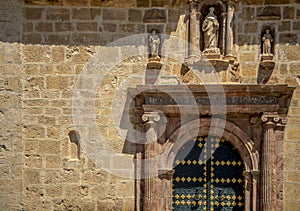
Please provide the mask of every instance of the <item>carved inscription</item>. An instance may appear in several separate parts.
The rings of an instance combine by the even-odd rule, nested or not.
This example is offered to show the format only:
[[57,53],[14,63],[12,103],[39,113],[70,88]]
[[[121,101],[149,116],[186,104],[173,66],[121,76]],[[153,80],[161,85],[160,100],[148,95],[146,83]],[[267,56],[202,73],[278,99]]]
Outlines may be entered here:
[[177,105],[175,104],[184,105],[194,104],[196,103],[199,105],[223,104],[230,105],[242,105],[251,104],[255,105],[266,104],[276,104],[277,102],[277,98],[275,97],[260,96],[254,97],[244,97],[230,96],[225,98],[207,97],[196,97],[191,99],[185,98],[180,97],[175,99],[170,97],[162,96],[159,97],[155,96],[147,96],[145,99],[145,104],[150,105]]

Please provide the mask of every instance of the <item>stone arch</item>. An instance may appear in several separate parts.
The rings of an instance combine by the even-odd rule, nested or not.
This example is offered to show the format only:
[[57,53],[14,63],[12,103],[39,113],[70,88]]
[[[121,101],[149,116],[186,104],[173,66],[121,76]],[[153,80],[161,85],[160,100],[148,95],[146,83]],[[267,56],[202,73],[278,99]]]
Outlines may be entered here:
[[198,136],[205,136],[209,135],[220,136],[227,140],[236,148],[240,155],[244,163],[245,171],[249,171],[258,170],[259,166],[258,157],[258,153],[252,149],[254,149],[254,143],[248,135],[239,127],[233,123],[226,120],[220,119],[201,118],[199,124],[199,120],[193,120],[183,125],[179,128],[175,130],[169,138],[165,146],[165,155],[161,161],[161,169],[173,169],[173,162],[176,155],[183,145],[195,137],[194,134],[198,134]]

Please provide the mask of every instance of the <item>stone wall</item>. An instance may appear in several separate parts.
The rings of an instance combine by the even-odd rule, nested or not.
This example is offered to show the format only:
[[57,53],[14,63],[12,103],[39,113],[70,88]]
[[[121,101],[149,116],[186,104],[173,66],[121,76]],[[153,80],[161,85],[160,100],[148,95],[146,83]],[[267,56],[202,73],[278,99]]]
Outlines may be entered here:
[[[76,130],[72,115],[74,89],[86,64],[96,57],[104,57],[110,62],[110,56],[121,57],[139,49],[144,52],[140,58],[128,59],[114,67],[100,86],[96,103],[97,109],[96,113],[99,130],[108,137],[108,144],[116,153],[122,153],[124,141],[114,126],[110,117],[113,97],[115,92],[130,75],[139,74],[133,77],[132,85],[144,82],[140,74],[146,69],[147,51],[141,46],[118,46],[102,47],[121,38],[148,32],[153,27],[172,37],[167,42],[169,51],[182,52],[182,47],[177,40],[185,37],[185,28],[184,21],[185,7],[182,1],[168,0],[161,1],[151,0],[147,1],[95,0],[74,1],[66,0],[24,0],[1,1],[1,17],[0,71],[2,76],[0,80],[0,118],[1,124],[0,153],[0,209],[5,210],[36,210],[134,210],[134,180],[118,177],[102,168],[89,159],[82,150],[78,153],[78,145],[70,140],[70,131]],[[299,86],[300,66],[300,2],[287,0],[247,0],[237,5],[235,20],[235,53],[240,63],[242,83],[257,83],[260,78],[266,79],[268,83],[286,83],[297,87],[292,100],[283,145],[283,193],[277,193],[283,198],[284,210],[297,210],[300,204],[298,197],[300,188],[299,184],[300,160],[297,152],[300,147],[300,90]],[[269,76],[259,71],[261,30],[270,25],[274,33],[274,53],[275,67]],[[164,59],[164,70],[179,77],[183,56],[172,55],[175,59]],[[155,23],[151,22],[151,12],[155,6],[155,12],[161,18]],[[117,159],[103,158],[107,162],[114,160],[111,165],[118,170],[120,163]],[[106,71],[96,67],[91,71]],[[98,52],[108,52],[103,55]]]

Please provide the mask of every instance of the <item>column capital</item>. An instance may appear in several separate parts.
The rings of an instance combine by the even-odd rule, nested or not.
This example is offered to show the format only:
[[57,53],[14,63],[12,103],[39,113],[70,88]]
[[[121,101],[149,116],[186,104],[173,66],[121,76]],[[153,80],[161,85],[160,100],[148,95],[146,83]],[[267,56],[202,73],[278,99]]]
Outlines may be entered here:
[[252,126],[261,125],[262,121],[261,117],[259,116],[252,116],[249,121],[250,122]]
[[243,171],[242,173],[246,180],[250,180],[251,178],[251,171]]
[[276,112],[265,112],[261,117],[262,122],[265,124],[274,124],[278,122],[279,122],[280,119],[278,113]]
[[154,123],[159,121],[160,120],[160,116],[158,112],[145,112],[142,116],[142,120],[147,123]]
[[252,169],[251,174],[253,178],[253,179],[257,180],[260,176],[260,171],[258,170],[253,170]]
[[286,125],[287,121],[287,118],[285,117],[280,116],[277,112],[265,112],[261,117],[262,122],[266,125],[282,126]]

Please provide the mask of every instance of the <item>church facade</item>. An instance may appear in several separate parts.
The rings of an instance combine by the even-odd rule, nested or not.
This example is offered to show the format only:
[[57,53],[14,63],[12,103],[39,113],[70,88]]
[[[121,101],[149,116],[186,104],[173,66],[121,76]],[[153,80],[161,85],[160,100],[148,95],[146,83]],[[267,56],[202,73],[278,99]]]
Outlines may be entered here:
[[1,123],[0,144],[0,210],[210,210],[244,210],[248,211],[299,210],[300,170],[298,150],[300,146],[300,2],[296,0],[134,0],[125,1],[119,0],[14,0],[2,2],[1,12],[0,53],[0,119]]

